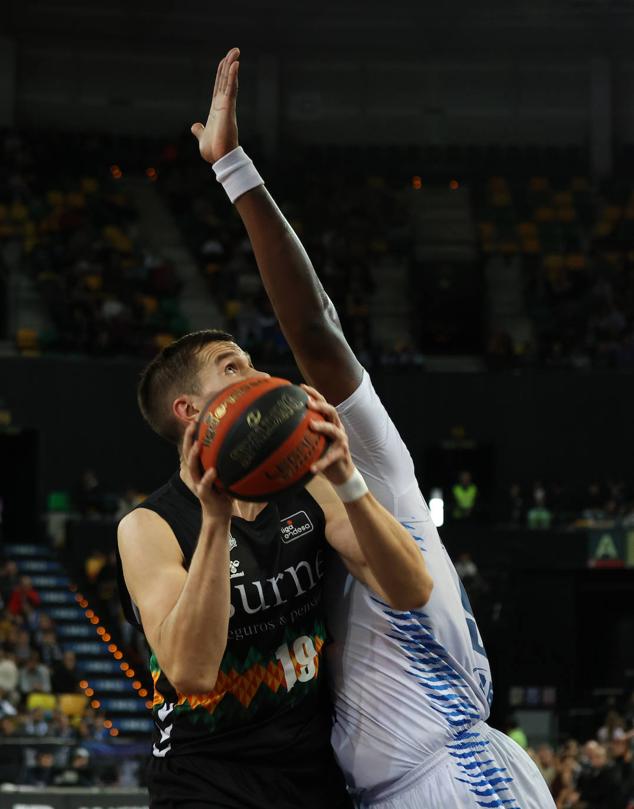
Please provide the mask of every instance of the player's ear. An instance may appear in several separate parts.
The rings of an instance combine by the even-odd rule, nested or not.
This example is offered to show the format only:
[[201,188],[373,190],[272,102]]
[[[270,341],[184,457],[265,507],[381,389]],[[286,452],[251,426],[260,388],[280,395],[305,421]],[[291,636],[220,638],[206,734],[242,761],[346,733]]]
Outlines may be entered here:
[[186,395],[179,395],[174,401],[172,405],[172,411],[175,417],[185,426],[197,418],[200,411],[190,397]]

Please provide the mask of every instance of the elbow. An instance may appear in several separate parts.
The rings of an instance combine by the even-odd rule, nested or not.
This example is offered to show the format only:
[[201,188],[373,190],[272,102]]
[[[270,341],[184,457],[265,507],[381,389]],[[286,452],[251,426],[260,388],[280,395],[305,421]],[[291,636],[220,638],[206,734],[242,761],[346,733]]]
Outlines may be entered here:
[[390,605],[393,609],[404,612],[418,610],[426,606],[431,597],[433,586],[433,581],[429,575],[425,575],[417,584],[406,592],[402,592],[395,599],[391,600]]
[[217,669],[215,672],[209,672],[202,676],[192,676],[192,672],[172,678],[168,678],[176,691],[180,694],[188,696],[193,695],[206,694],[212,692],[216,686],[218,675]]

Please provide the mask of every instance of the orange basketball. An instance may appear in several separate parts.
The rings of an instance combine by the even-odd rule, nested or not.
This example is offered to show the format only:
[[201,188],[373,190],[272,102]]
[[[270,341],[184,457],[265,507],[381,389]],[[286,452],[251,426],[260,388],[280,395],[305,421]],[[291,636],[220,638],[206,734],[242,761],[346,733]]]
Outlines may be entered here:
[[255,377],[245,379],[229,386],[211,399],[204,407],[198,422],[196,435],[200,448],[200,459],[204,470],[214,467],[217,472],[216,487],[238,499],[259,502],[271,500],[281,493],[306,484],[313,477],[309,467],[323,455],[328,443],[323,435],[310,429],[311,420],[322,420],[322,416],[307,407],[308,396],[301,388],[284,379]]

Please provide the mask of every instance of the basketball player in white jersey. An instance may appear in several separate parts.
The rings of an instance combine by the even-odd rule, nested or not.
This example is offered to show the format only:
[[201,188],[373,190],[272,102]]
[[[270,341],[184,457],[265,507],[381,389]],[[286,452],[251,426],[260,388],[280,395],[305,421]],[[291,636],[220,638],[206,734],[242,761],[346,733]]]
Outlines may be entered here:
[[192,125],[203,158],[210,162],[245,225],[268,294],[296,360],[305,377],[335,405],[347,431],[354,461],[374,496],[409,529],[423,553],[434,583],[431,599],[421,611],[397,612],[340,569],[331,574],[329,586],[331,599],[330,626],[334,639],[329,658],[337,714],[331,743],[357,804],[364,809],[551,809],[555,804],[537,767],[515,742],[486,724],[492,696],[491,674],[486,654],[466,593],[439,537],[417,483],[412,458],[374,390],[369,375],[358,362],[345,339],[336,314],[299,240],[269,195],[257,170],[238,144],[236,105],[239,51],[233,48],[220,63],[208,121]]

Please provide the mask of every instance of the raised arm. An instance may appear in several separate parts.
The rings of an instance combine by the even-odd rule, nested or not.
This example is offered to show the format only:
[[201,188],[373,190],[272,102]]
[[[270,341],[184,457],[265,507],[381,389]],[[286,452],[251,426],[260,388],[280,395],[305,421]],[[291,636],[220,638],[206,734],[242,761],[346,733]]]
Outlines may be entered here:
[[126,585],[134,602],[140,611],[144,633],[166,676],[178,692],[188,694],[206,693],[213,690],[227,641],[230,604],[229,573],[229,536],[232,502],[230,498],[213,493],[212,486],[214,471],[208,470],[202,480],[198,469],[197,444],[192,444],[193,424],[186,434],[186,455],[189,459],[189,469],[201,502],[203,515],[200,535],[188,572],[182,566],[182,556],[175,537],[166,522],[152,511],[141,509],[132,512],[123,519],[119,526],[118,541]]
[[[286,339],[303,374],[333,405],[342,402],[359,386],[363,371],[345,338],[334,306],[326,294],[300,241],[264,186],[259,185],[235,199],[235,206],[246,228],[264,285]],[[240,51],[233,47],[219,64],[207,124],[195,123],[191,130],[198,140],[201,156],[212,165],[238,147],[236,108]]]

